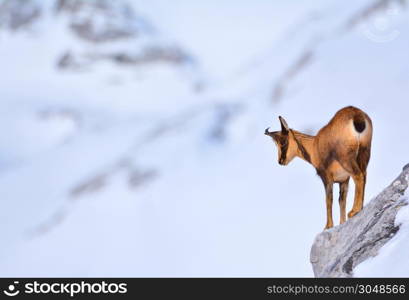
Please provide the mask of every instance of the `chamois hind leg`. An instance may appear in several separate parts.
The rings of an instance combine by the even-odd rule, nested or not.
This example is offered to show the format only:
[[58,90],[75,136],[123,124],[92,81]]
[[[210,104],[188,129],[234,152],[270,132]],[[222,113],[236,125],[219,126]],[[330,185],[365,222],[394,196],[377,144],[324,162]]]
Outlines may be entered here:
[[340,215],[340,224],[343,224],[346,220],[346,201],[348,190],[349,182],[349,178],[345,181],[340,183],[340,193],[339,197]]
[[348,218],[351,218],[361,211],[363,207],[364,196],[366,181],[366,173],[362,172],[361,172],[356,175],[353,175],[353,179],[355,183],[355,194],[353,206],[352,210],[348,213]]
[[348,219],[354,216],[363,208],[364,193],[366,181],[366,172],[362,170],[359,164],[357,157],[354,157],[354,152],[350,152],[350,157],[347,164],[342,164],[342,166],[347,172],[351,174],[355,184],[355,193],[353,206],[352,210],[348,214]]
[[350,218],[357,214],[358,212],[362,210],[364,201],[366,181],[367,174],[366,171],[370,158],[371,144],[364,146],[360,147],[356,160],[356,164],[353,165],[354,170],[356,175],[353,177],[356,187],[354,203],[352,210],[349,212],[348,217]]
[[326,196],[326,204],[327,220],[326,225],[324,229],[328,229],[333,227],[332,208],[333,200],[333,182],[330,182],[323,179],[325,188]]

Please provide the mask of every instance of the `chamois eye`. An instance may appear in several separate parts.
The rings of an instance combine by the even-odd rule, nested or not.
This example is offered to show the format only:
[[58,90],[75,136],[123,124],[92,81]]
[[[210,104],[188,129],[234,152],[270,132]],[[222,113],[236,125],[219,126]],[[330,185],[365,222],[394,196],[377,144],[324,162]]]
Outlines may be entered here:
[[283,146],[287,145],[288,141],[288,140],[284,138],[285,139],[281,139],[280,142],[280,144]]

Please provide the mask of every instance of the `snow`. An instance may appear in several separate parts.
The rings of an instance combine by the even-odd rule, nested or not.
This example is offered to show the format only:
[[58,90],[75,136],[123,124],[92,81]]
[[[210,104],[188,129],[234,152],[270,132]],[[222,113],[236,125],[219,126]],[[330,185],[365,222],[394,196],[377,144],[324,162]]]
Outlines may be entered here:
[[[314,132],[325,124],[339,108],[351,104],[361,107],[373,118],[375,130],[372,161],[370,165],[366,200],[371,198],[393,180],[406,162],[407,144],[395,126],[409,126],[406,115],[409,71],[407,56],[408,40],[403,37],[409,33],[408,12],[402,9],[392,25],[401,35],[385,43],[373,42],[359,27],[344,30],[347,21],[375,1],[361,0],[351,5],[336,1],[278,1],[211,1],[200,3],[184,0],[172,1],[154,0],[135,2],[135,12],[152,25],[153,33],[146,33],[141,40],[135,39],[100,45],[85,43],[74,36],[67,28],[67,20],[48,13],[30,29],[16,32],[0,31],[0,63],[7,74],[0,82],[0,231],[3,241],[0,257],[0,276],[256,276],[313,276],[309,260],[309,250],[315,236],[325,225],[325,205],[323,187],[313,168],[298,159],[285,168],[278,165],[274,143],[263,134],[265,127],[279,128],[278,115],[283,115],[292,128]],[[57,59],[69,49],[100,52],[118,50],[137,52],[150,43],[162,45],[177,45],[189,54],[193,62],[180,65],[161,63],[124,66],[102,61],[80,71],[62,71],[56,68]],[[309,63],[288,78],[288,71],[306,51],[313,54]],[[273,101],[274,89],[280,81],[285,89],[280,99]],[[337,200],[335,196],[333,217],[338,218]],[[352,205],[353,187],[347,204]],[[154,174],[145,178],[142,174]]]
[[160,25],[160,29],[176,39],[194,55],[200,58],[203,68],[216,80],[222,80],[237,72],[242,62],[251,60],[254,56],[258,55],[261,49],[267,49],[275,43],[287,28],[293,25],[294,21],[308,16],[324,5],[328,5],[328,1],[288,1],[282,0],[274,1],[262,0],[256,1],[250,5],[245,1],[226,0],[197,3],[186,0],[174,0],[171,6],[167,5],[165,0],[152,0],[148,6],[142,1],[137,1],[139,10],[145,13]]

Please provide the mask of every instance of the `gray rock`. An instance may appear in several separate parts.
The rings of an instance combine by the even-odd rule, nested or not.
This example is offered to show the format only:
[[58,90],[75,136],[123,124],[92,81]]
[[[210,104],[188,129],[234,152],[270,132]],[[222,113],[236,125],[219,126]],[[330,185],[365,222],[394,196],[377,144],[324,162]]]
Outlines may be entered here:
[[12,31],[16,31],[25,28],[29,27],[34,21],[38,20],[41,15],[41,7],[35,1],[27,0],[5,0],[0,2],[0,29],[8,29]]
[[138,35],[142,29],[142,18],[134,14],[132,7],[128,3],[128,1],[117,1],[101,0],[97,1],[79,0],[58,0],[56,6],[56,12],[67,16],[70,20],[70,29],[80,38],[86,41],[96,43],[100,43],[118,40],[133,37]]
[[145,64],[160,63],[191,66],[194,59],[172,41],[164,41],[153,25],[140,14],[135,11],[129,0],[119,0],[115,1],[105,0],[92,1],[86,0],[57,0],[55,8],[55,15],[61,17],[68,22],[67,25],[74,36],[84,42],[80,48],[76,46],[65,51],[57,60],[57,67],[62,70],[83,71],[102,61],[108,61],[119,65],[138,66]]
[[316,277],[353,277],[353,269],[359,264],[370,257],[376,256],[380,248],[392,238],[399,231],[399,224],[395,225],[395,221],[396,215],[399,209],[408,204],[402,197],[409,184],[409,165],[407,165],[397,179],[379,195],[373,199],[365,206],[361,212],[343,224],[320,233],[316,238],[311,249],[310,258],[314,273]]

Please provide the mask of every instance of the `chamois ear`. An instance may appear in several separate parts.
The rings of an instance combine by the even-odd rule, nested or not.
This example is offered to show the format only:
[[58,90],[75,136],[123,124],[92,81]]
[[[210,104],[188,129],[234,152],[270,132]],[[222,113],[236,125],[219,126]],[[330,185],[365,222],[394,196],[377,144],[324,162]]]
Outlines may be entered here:
[[289,128],[288,124],[287,123],[283,117],[279,116],[279,118],[281,125],[281,130],[283,134],[288,134],[290,129]]

